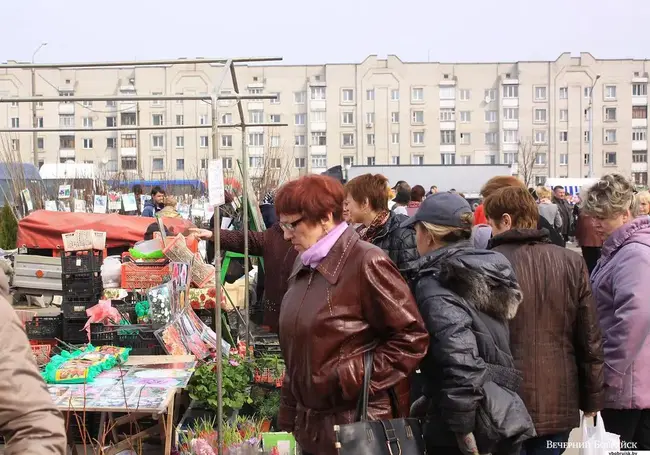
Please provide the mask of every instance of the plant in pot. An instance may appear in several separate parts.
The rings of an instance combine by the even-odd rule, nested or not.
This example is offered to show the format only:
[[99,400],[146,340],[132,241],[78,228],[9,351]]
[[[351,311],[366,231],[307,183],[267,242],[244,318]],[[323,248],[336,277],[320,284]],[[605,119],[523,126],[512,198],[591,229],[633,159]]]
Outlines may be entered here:
[[256,414],[262,421],[262,432],[270,432],[272,425],[272,423],[277,416],[280,406],[280,400],[281,398],[279,390],[271,390],[264,393],[256,404]]
[[254,379],[254,383],[271,384],[281,388],[284,377],[285,371],[285,364],[282,358],[276,355],[265,355],[255,360]]

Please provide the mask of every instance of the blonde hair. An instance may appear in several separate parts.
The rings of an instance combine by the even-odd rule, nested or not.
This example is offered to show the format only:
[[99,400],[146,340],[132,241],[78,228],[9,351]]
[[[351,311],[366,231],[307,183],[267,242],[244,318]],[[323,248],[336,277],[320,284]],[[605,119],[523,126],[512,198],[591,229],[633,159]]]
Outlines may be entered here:
[[173,196],[166,196],[164,200],[164,206],[173,207],[175,208],[177,204],[177,201],[175,197]]
[[546,187],[542,186],[541,186],[536,189],[536,193],[539,198],[542,199],[540,198],[550,199],[552,195],[552,193],[550,189]]
[[461,215],[461,222],[464,227],[458,227],[438,225],[422,221],[420,223],[430,236],[438,243],[444,243],[446,244],[455,243],[462,240],[466,240],[471,238],[473,222],[473,213],[466,213]]
[[586,195],[581,205],[583,210],[589,215],[597,218],[606,219],[622,214],[629,210],[634,214],[638,212],[638,200],[635,196],[634,191],[634,185],[621,174],[609,174],[604,176],[588,190]]
[[640,212],[641,208],[640,207],[642,202],[644,202],[650,204],[650,192],[648,191],[642,191],[638,193],[637,193],[635,197],[636,207],[636,212],[632,215],[637,216],[641,214]]

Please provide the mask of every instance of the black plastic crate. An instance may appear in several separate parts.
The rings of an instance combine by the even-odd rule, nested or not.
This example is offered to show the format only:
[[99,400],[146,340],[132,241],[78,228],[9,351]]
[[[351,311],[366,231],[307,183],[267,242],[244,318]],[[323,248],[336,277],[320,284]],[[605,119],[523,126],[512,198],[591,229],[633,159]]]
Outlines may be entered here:
[[100,272],[103,261],[103,251],[99,250],[83,250],[85,251],[63,252],[61,257],[62,273],[66,274],[87,273]]
[[97,294],[101,295],[103,288],[102,279],[100,273],[81,273],[77,274],[62,274],[62,288],[64,295],[71,295],[79,297],[93,297]]
[[29,339],[50,339],[61,338],[62,334],[62,321],[61,314],[57,316],[35,316],[32,320],[25,323],[25,330]]
[[64,315],[63,324],[63,328],[62,341],[73,345],[84,344],[88,343],[88,339],[87,332],[83,329],[86,323],[87,319],[67,319]]
[[102,324],[91,324],[91,344],[100,346],[107,345],[132,348],[130,355],[165,355],[166,352],[155,335],[152,329],[135,328],[129,328],[129,326],[105,326]]
[[214,330],[217,330],[214,323],[215,317],[215,309],[194,309],[194,311],[201,321],[206,325]]
[[101,298],[101,292],[90,297],[81,297],[65,295],[61,307],[63,313],[63,317],[69,319],[78,319],[83,318],[87,320],[86,309],[91,307],[97,304]]

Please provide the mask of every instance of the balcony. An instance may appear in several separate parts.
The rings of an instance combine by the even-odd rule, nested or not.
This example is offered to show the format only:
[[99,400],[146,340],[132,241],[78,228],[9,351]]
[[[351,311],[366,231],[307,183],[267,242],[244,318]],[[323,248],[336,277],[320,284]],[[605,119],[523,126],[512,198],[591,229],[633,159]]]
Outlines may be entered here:
[[264,109],[264,105],[262,101],[249,101],[247,104],[247,108],[250,112],[251,110],[255,111],[261,111]]
[[632,163],[631,166],[631,171],[634,172],[644,172],[648,171],[648,163],[646,162],[642,162],[640,163]]
[[327,153],[327,146],[325,145],[312,145],[310,148],[310,153],[313,155],[326,155]]
[[250,146],[250,145],[247,147],[249,155],[254,156],[262,156],[264,153],[264,146]]
[[326,100],[310,100],[309,103],[310,110],[315,111],[322,111],[326,110]]
[[503,120],[503,129],[508,130],[518,130],[519,128],[519,124],[518,120]]
[[264,133],[264,127],[260,126],[251,126],[246,128],[246,132],[250,134],[259,133]]
[[646,96],[633,96],[632,99],[632,105],[635,106],[647,106],[648,104],[648,97]]
[[67,148],[61,148],[59,151],[59,157],[62,159],[75,159],[75,157],[76,153],[74,148],[71,149]]
[[455,99],[441,99],[440,102],[440,108],[455,108],[456,104]]
[[442,144],[444,145],[440,145],[440,153],[455,153],[456,151],[456,145],[454,144]]
[[310,130],[313,132],[322,132],[326,131],[327,123],[325,122],[311,122],[310,125]]
[[59,103],[59,115],[74,115],[75,113],[75,105],[74,103],[66,102],[63,102]]
[[136,157],[137,155],[137,147],[121,147],[120,150],[120,156],[123,157]]
[[137,102],[133,101],[120,101],[119,104],[119,111],[122,113],[136,113],[137,111]]
[[635,151],[643,151],[647,150],[647,140],[633,140],[632,143],[632,150]]
[[632,121],[632,125],[631,123],[632,128],[637,128],[647,127],[648,124],[647,119],[648,118],[633,118]]
[[440,130],[455,130],[456,128],[456,122],[454,121],[441,121],[440,124]]
[[519,148],[519,145],[516,143],[503,143],[501,147],[502,151],[505,152],[518,152]]
[[502,98],[502,102],[501,103],[502,107],[519,107],[519,101],[518,97],[516,98]]

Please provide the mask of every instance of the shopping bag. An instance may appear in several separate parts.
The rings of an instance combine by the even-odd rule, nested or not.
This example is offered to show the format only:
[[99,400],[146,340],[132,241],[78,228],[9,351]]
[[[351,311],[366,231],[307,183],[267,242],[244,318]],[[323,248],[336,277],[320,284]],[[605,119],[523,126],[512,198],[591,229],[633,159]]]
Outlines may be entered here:
[[603,420],[599,411],[596,417],[596,424],[592,425],[586,417],[582,414],[582,424],[583,434],[581,455],[607,455],[611,452],[616,452],[620,451],[620,436],[606,431]]

